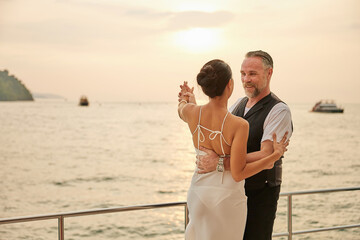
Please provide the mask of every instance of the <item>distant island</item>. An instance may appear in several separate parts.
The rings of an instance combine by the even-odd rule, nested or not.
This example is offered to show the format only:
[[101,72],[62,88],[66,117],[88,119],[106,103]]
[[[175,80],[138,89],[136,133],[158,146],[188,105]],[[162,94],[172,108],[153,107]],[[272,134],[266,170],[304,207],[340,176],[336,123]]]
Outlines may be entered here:
[[0,101],[32,101],[34,100],[32,95],[30,92],[22,82],[13,75],[9,75],[9,74],[8,70],[5,70],[1,71],[0,69]]

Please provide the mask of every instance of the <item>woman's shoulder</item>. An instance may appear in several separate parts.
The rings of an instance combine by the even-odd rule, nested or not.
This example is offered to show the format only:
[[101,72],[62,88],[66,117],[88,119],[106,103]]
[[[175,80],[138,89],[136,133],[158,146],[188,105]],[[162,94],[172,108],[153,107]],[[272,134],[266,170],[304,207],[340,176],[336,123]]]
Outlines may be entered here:
[[188,104],[185,104],[182,110],[182,115],[185,116],[186,122],[190,121],[194,119],[197,112],[198,114],[199,110],[198,109],[202,106],[199,106],[195,104],[191,103],[186,103]]
[[227,119],[225,123],[224,130],[224,136],[226,139],[230,144],[231,145],[234,138],[237,136],[241,138],[246,136],[247,135],[249,130],[249,126],[248,122],[244,119],[240,117],[236,116],[232,114],[229,114]]
[[240,117],[236,116],[232,114],[229,114],[229,125],[230,127],[235,129],[236,130],[248,130],[249,126],[249,123],[244,119]]
[[231,114],[229,114],[229,119],[231,119],[234,123],[235,124],[244,125],[248,125],[248,122],[244,119],[238,116]]
[[200,106],[197,105],[192,103],[186,103],[183,108],[183,111],[187,112],[191,112],[196,110],[194,109],[198,109]]

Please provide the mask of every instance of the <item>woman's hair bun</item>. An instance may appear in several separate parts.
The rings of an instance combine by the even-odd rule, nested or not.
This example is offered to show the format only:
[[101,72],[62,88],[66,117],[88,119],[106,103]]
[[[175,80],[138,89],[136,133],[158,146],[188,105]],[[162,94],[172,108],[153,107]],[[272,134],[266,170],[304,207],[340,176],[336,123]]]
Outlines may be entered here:
[[197,76],[197,83],[201,86],[204,93],[211,98],[213,98],[217,96],[221,96],[225,88],[232,76],[231,70],[228,64],[227,64],[221,60],[215,59],[205,64],[201,69]]
[[208,86],[208,85],[212,83],[210,82],[216,80],[217,75],[214,68],[210,65],[207,65],[202,68],[197,76],[197,80],[199,85],[202,86]]

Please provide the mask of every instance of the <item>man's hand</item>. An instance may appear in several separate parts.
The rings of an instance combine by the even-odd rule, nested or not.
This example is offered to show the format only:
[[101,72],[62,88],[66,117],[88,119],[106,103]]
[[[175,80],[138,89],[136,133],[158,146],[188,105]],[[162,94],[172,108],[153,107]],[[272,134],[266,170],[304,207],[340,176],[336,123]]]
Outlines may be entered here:
[[180,89],[181,89],[178,95],[178,99],[179,103],[180,101],[185,99],[188,102],[196,104],[196,101],[195,96],[193,92],[194,91],[194,87],[190,88],[187,81],[184,81],[183,85],[180,85]]
[[200,150],[206,153],[206,155],[199,155],[198,158],[197,162],[197,166],[199,170],[198,173],[201,174],[210,172],[215,171],[218,163],[219,157],[215,152],[209,149],[200,146]]

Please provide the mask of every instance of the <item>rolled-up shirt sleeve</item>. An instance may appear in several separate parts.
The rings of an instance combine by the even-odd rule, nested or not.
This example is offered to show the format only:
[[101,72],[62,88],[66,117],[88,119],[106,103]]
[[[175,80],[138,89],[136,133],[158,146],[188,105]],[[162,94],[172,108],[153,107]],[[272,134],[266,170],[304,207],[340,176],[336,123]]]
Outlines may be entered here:
[[291,113],[289,107],[285,104],[281,102],[281,103],[276,104],[269,113],[267,117],[264,122],[264,127],[263,125],[264,130],[261,142],[268,140],[274,141],[272,136],[274,132],[275,134],[276,132],[277,140],[279,142],[287,131],[288,131],[287,141],[291,137],[293,130],[291,115]]

